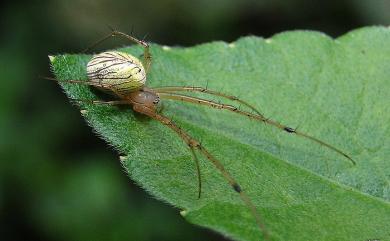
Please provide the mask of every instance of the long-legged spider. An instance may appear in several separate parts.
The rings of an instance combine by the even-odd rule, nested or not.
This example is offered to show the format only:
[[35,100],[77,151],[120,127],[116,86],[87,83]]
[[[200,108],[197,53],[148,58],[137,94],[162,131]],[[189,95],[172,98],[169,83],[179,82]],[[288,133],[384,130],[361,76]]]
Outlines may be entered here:
[[[348,159],[354,164],[356,163],[349,155],[337,148],[321,140],[290,127],[281,124],[271,119],[266,118],[253,106],[237,97],[201,87],[181,86],[169,86],[165,87],[149,88],[145,86],[147,74],[151,66],[151,56],[148,43],[121,32],[117,31],[112,31],[111,33],[93,44],[94,46],[113,36],[120,36],[140,45],[144,48],[143,61],[127,53],[116,51],[109,51],[94,55],[87,65],[87,69],[88,81],[74,80],[57,80],[55,81],[89,85],[111,94],[118,99],[110,101],[92,100],[76,100],[96,104],[119,105],[130,105],[134,111],[147,116],[159,122],[173,130],[189,147],[196,164],[198,180],[198,198],[201,197],[202,184],[198,158],[195,151],[199,152],[217,168],[235,192],[237,192],[242,200],[249,209],[256,220],[258,226],[262,232],[265,239],[269,241],[269,234],[263,223],[255,206],[232,175],[227,171],[220,161],[213,156],[202,144],[177,125],[171,119],[157,111],[157,106],[161,99],[175,100],[179,101],[208,106],[213,108],[227,110],[260,122],[271,125],[288,133],[295,134],[315,142],[323,146],[340,154]],[[178,92],[200,92],[214,96],[218,96],[238,103],[251,109],[253,112],[244,111],[232,105],[220,103],[210,100],[181,94]]]

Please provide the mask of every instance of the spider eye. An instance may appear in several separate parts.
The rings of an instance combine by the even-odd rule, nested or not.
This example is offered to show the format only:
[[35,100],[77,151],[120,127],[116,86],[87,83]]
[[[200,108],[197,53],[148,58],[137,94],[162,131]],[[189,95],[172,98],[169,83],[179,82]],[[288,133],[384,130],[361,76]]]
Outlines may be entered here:
[[160,101],[160,98],[158,97],[154,99],[156,100],[153,101],[153,104],[157,105]]

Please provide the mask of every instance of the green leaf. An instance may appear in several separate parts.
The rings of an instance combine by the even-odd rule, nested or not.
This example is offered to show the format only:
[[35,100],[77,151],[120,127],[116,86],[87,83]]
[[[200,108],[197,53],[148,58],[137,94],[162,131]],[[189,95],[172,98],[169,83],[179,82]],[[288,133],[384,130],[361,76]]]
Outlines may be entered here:
[[[173,118],[175,122],[197,139],[222,162],[225,167],[236,179],[255,204],[261,214],[273,240],[366,240],[371,239],[390,240],[390,184],[389,139],[390,107],[388,100],[390,93],[390,29],[382,27],[370,27],[353,31],[335,40],[321,33],[308,31],[285,32],[266,39],[255,37],[244,37],[233,43],[215,42],[188,48],[170,48],[152,44],[151,49],[153,56],[152,69],[148,76],[148,85],[153,87],[174,85],[207,86],[211,89],[238,96],[259,108],[264,115],[292,127],[299,126],[300,130],[338,147],[351,155],[357,162],[356,167],[340,155],[318,144],[233,113],[185,103],[164,100],[163,114]],[[182,214],[190,222],[213,229],[236,240],[261,240],[262,236],[250,212],[212,164],[206,158],[201,158],[202,185],[202,197],[197,199],[197,180],[195,166],[190,152],[181,139],[167,127],[154,120],[133,112],[130,106],[124,108],[83,103],[80,108],[86,111],[85,118],[98,134],[125,156],[122,161],[130,177],[155,197],[183,210]],[[86,80],[86,65],[91,55],[59,55],[52,59],[53,70],[57,78],[63,80]],[[61,85],[71,99],[98,99],[103,98],[98,92],[85,85],[67,83]],[[138,46],[120,49],[139,57],[142,53],[142,48]]]

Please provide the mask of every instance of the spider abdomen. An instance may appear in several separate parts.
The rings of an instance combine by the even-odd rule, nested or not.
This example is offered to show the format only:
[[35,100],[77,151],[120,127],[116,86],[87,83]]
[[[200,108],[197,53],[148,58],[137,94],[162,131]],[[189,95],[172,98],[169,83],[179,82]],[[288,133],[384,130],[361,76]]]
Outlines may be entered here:
[[[103,86],[108,86],[107,89],[118,92],[130,92],[143,87],[146,81],[146,75],[145,70],[140,60],[129,54],[117,51],[108,51],[93,56],[93,58],[87,63],[87,74],[90,82],[97,82]],[[106,89],[105,87],[101,89]]]

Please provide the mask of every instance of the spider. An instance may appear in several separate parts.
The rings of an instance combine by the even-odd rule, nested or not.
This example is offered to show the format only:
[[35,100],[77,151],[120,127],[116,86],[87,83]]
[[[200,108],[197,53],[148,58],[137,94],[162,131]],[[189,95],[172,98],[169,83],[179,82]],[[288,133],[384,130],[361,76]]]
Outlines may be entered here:
[[[256,221],[257,225],[261,231],[265,240],[270,240],[270,236],[268,231],[262,221],[261,217],[254,204],[235,179],[219,160],[212,155],[201,143],[176,124],[168,117],[160,113],[157,107],[161,100],[173,100],[206,106],[222,110],[226,110],[275,127],[288,133],[303,137],[319,144],[345,157],[355,165],[355,161],[351,157],[341,150],[321,140],[290,127],[283,125],[276,121],[267,118],[252,105],[243,100],[231,95],[201,87],[181,86],[171,86],[151,88],[145,86],[147,75],[151,67],[152,59],[149,44],[132,36],[119,31],[113,30],[110,34],[97,41],[87,50],[112,37],[118,36],[126,39],[143,47],[144,49],[142,61],[130,54],[117,51],[107,51],[94,55],[87,65],[87,71],[88,81],[74,80],[61,80],[53,79],[59,82],[65,82],[92,86],[117,98],[111,101],[91,100],[75,100],[95,104],[120,105],[129,105],[136,112],[147,116],[159,122],[174,131],[188,146],[195,162],[198,181],[198,198],[200,198],[202,187],[201,174],[197,152],[198,152],[211,162],[241,199],[249,209]],[[217,96],[240,104],[249,108],[252,112],[245,111],[229,104],[225,104],[206,99],[181,94],[181,92],[199,92],[213,96]]]

